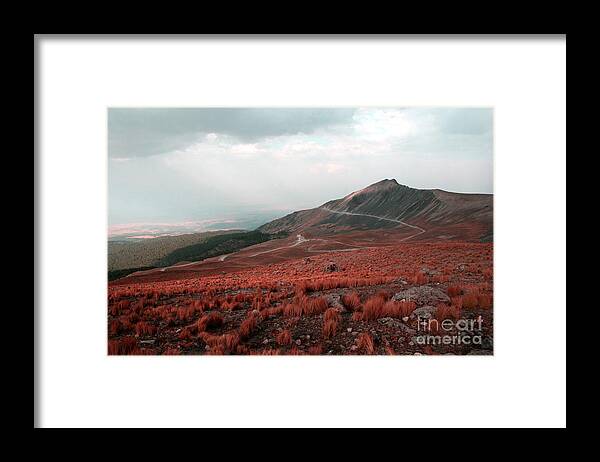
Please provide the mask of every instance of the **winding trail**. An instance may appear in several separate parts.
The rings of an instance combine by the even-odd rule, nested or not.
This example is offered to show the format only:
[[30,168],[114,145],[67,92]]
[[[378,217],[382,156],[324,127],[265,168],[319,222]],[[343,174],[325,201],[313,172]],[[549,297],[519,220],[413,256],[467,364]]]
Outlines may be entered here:
[[[300,234],[297,234],[296,241],[289,245],[259,252],[246,256],[248,258],[289,248],[295,247],[306,242],[313,241],[321,241],[337,243],[349,247],[354,247],[347,249],[339,249],[327,250],[321,249],[315,251],[311,245],[306,251],[317,253],[354,251],[355,250],[370,248],[371,247],[358,246],[334,240],[321,238],[306,238]],[[402,242],[426,232],[426,230],[418,226],[407,223],[401,220],[377,216],[373,215],[350,212],[337,211],[323,207],[319,208],[331,213],[343,215],[357,216],[361,216],[398,223],[418,231],[416,233],[399,240],[398,242]],[[177,269],[198,264],[206,260],[174,265],[158,269],[158,271],[163,272],[169,269]],[[150,273],[157,271],[156,269],[152,269],[129,274],[125,277]],[[226,260],[228,256],[240,253],[234,252],[229,254],[225,254],[218,257],[217,261],[222,262]]]
[[320,207],[321,209],[332,213],[344,215],[357,216],[364,216],[377,219],[382,220],[398,223],[403,225],[417,230],[418,232],[414,234],[400,240],[397,242],[402,242],[421,234],[426,233],[426,230],[418,226],[407,223],[401,220],[389,218],[381,217],[373,215],[349,212],[337,211],[324,207]]

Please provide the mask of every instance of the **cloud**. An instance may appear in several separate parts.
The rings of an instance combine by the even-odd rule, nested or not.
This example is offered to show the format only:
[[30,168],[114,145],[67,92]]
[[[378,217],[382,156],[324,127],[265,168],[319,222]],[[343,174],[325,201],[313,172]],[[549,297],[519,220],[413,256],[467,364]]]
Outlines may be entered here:
[[170,109],[150,108],[109,108],[108,113],[108,144],[110,157],[140,157],[167,153],[203,139],[214,140],[220,135],[226,135],[236,138],[242,142],[254,142],[262,138],[302,133],[309,134],[319,129],[349,123],[355,111],[351,108],[328,109],[312,108],[183,108]]
[[348,166],[338,163],[328,162],[330,163],[318,163],[309,167],[309,172],[316,174],[324,174],[322,173],[331,174],[339,174],[348,171]]
[[419,188],[436,188],[466,192],[493,192],[493,166],[492,110],[483,108],[358,108],[354,109],[113,109],[109,110],[109,219],[112,224],[144,220],[202,220],[257,211],[277,210],[278,217],[282,212],[312,207],[362,188],[384,178],[396,178],[400,183]]

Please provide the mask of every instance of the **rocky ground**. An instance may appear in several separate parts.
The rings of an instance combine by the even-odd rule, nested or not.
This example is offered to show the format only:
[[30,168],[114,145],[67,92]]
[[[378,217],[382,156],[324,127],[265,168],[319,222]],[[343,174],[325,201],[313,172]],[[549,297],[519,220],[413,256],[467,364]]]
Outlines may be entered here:
[[[400,247],[322,255],[215,276],[177,281],[153,282],[128,285],[122,283],[109,286],[109,309],[108,320],[109,354],[202,354],[355,355],[373,354],[426,355],[490,355],[493,351],[492,244],[435,245],[409,244]],[[352,294],[357,301],[351,304]]]

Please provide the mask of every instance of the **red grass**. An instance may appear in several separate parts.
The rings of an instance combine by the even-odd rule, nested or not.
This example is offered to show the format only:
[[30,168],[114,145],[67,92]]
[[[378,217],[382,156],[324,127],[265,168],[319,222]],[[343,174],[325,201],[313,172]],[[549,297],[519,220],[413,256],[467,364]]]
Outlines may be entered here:
[[109,322],[108,331],[110,336],[111,335],[118,335],[121,331],[121,324],[119,320],[115,319]]
[[157,329],[154,325],[148,324],[150,323],[143,321],[141,321],[136,324],[135,330],[137,335],[140,336],[153,336],[157,333]]
[[389,291],[385,290],[379,290],[375,295],[382,298],[384,301],[388,301],[390,299],[391,295]]
[[304,296],[298,298],[298,302],[302,309],[302,314],[307,315],[317,315],[322,313],[328,308],[328,304],[327,300],[323,297],[308,297]]
[[462,307],[466,309],[475,309],[478,305],[478,299],[477,295],[473,294],[467,294],[462,297]]
[[368,321],[374,320],[382,317],[383,313],[384,299],[379,296],[373,296],[366,301],[363,307],[363,320]]
[[282,314],[284,310],[284,306],[276,306],[278,307],[267,308],[263,310],[260,312],[261,318],[263,320],[268,318],[271,317],[277,316]]
[[219,335],[215,335],[204,332],[200,334],[201,339],[210,347],[209,354],[217,355],[221,355],[229,353],[237,349],[240,339],[239,334],[232,332]]
[[417,285],[421,285],[427,283],[427,279],[426,275],[421,272],[419,272],[415,274],[413,278],[413,283]]
[[371,355],[375,353],[373,338],[367,333],[361,333],[357,339],[357,345],[359,350],[363,351],[367,354]]
[[[205,354],[197,349],[198,343],[196,330],[214,332],[211,328],[224,324],[224,319],[237,318],[236,326],[243,320],[244,328],[233,333],[255,336],[258,323],[265,322],[266,329],[276,339],[282,329],[306,331],[316,338],[333,336],[337,341],[342,324],[335,311],[328,309],[329,294],[319,292],[346,287],[340,301],[354,323],[370,333],[371,328],[389,330],[389,326],[380,326],[375,319],[382,317],[404,318],[415,309],[414,301],[403,302],[391,300],[390,295],[401,289],[399,281],[421,284],[428,281],[440,283],[451,299],[451,306],[439,309],[439,317],[454,317],[463,309],[493,309],[492,244],[448,243],[410,243],[399,246],[377,247],[336,254],[337,273],[320,274],[330,255],[311,256],[310,265],[301,259],[263,263],[241,270],[208,263],[193,271],[183,270],[177,274],[156,272],[108,283],[108,331],[111,352],[130,351],[126,354],[163,354],[169,351],[182,354]],[[249,354],[265,347],[253,342],[237,345],[234,336],[224,337],[216,335],[215,345],[205,352],[212,354]],[[127,340],[121,345],[122,337],[150,338],[159,332],[161,340],[154,348],[142,348]],[[376,352],[404,351],[402,346],[384,340],[373,347]],[[254,318],[246,320],[228,311],[237,309],[251,312],[255,308]],[[291,349],[305,355],[309,345],[297,348],[293,341],[282,350],[288,355]],[[435,272],[430,276],[421,270],[425,266]],[[308,319],[303,316],[320,316],[324,319]],[[322,351],[329,351],[329,346],[324,343]],[[287,319],[273,319],[283,315]],[[298,247],[294,252],[302,253]]]
[[321,355],[322,353],[322,346],[320,345],[316,345],[308,348],[307,353],[310,355]]
[[454,297],[458,296],[462,294],[462,288],[456,285],[450,285],[452,286],[448,286],[447,293],[449,297]]
[[457,307],[458,309],[462,309],[463,305],[463,299],[461,296],[451,297],[451,305]]
[[357,292],[352,292],[348,294],[344,294],[341,298],[342,305],[349,311],[356,311],[360,306],[360,298]]
[[491,308],[493,301],[492,295],[488,294],[482,294],[477,297],[479,307],[483,309],[487,309]]
[[338,310],[333,308],[328,308],[324,315],[323,337],[327,339],[332,338],[336,334],[339,322],[341,322],[341,316]]
[[452,319],[456,320],[460,318],[460,309],[456,306],[451,306],[443,304],[439,304],[436,309],[435,316],[434,316],[438,321],[442,321],[445,319]]
[[197,324],[197,328],[199,332],[203,332],[207,330],[207,329],[219,327],[223,324],[223,319],[222,315],[218,312],[212,312],[206,315],[205,315],[199,320]]
[[356,311],[352,313],[351,320],[356,322],[363,321],[363,313],[359,311]]
[[289,330],[283,330],[283,331],[279,333],[276,337],[276,342],[281,346],[283,346],[291,344],[292,340],[291,334]]
[[388,317],[401,318],[409,316],[416,308],[416,303],[412,301],[388,301],[382,306],[380,317]]
[[247,339],[253,332],[256,328],[258,324],[257,317],[251,313],[241,324],[239,330],[240,337],[243,339]]
[[125,355],[130,354],[136,350],[137,345],[137,341],[132,337],[126,337],[116,340],[108,340],[108,355]]
[[286,305],[283,309],[283,312],[284,316],[289,317],[298,317],[302,315],[302,308],[299,304],[295,303],[291,303]]

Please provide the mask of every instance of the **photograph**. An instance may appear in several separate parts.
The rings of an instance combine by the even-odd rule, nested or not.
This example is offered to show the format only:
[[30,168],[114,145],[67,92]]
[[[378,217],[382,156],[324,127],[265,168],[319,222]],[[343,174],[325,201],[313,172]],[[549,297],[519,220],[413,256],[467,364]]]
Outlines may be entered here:
[[107,107],[108,193],[106,342],[107,355],[494,355],[494,107],[453,107],[441,106],[391,107]]

